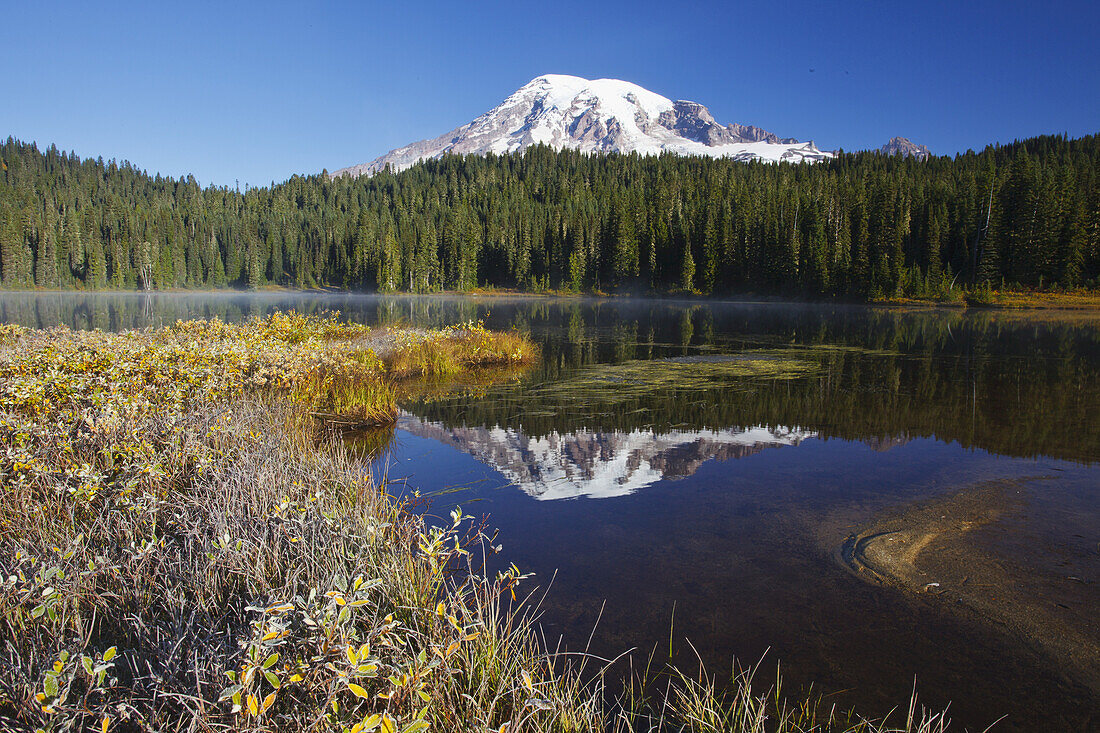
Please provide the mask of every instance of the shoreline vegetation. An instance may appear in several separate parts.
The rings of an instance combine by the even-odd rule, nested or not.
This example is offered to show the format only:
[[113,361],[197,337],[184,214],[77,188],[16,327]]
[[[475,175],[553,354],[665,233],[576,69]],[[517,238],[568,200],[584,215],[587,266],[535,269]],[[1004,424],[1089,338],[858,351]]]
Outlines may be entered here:
[[434,526],[374,479],[331,431],[318,430],[317,414],[379,424],[393,418],[395,392],[404,379],[464,375],[485,366],[518,366],[538,358],[534,345],[519,333],[494,333],[473,322],[439,330],[369,329],[328,317],[278,313],[235,326],[211,319],[118,334],[0,327],[0,726],[29,731],[275,730],[407,733],[456,730],[507,733],[522,731],[943,731],[946,717],[920,709],[914,700],[896,712],[897,723],[868,722],[807,697],[786,699],[775,682],[754,681],[752,669],[739,671],[730,682],[670,669],[626,676],[626,693],[611,697],[604,685],[604,661],[556,653],[545,645],[525,597],[532,581],[514,565],[490,578],[482,570],[493,541],[461,510]]
[[959,290],[956,296],[939,298],[903,297],[885,297],[868,300],[792,297],[747,292],[727,295],[705,295],[698,292],[671,291],[667,292],[611,293],[602,291],[550,290],[531,291],[512,288],[484,286],[467,290],[442,290],[429,293],[364,291],[325,287],[301,288],[267,285],[252,289],[219,288],[215,289],[172,288],[161,290],[110,289],[94,290],[43,288],[7,289],[0,287],[0,293],[59,294],[90,295],[100,294],[155,295],[183,294],[187,295],[210,294],[240,295],[253,294],[306,294],[431,297],[590,299],[690,300],[704,302],[741,302],[863,305],[875,307],[905,307],[1027,311],[1032,310],[1100,310],[1100,290],[1081,288],[1070,290],[987,289]]
[[714,294],[704,295],[698,292],[672,291],[668,292],[610,293],[599,291],[582,292],[567,290],[554,290],[535,292],[506,288],[479,287],[468,291],[442,291],[441,295],[481,297],[540,297],[563,298],[573,297],[671,299],[685,298],[719,302],[732,301],[788,302],[882,306],[917,306],[1024,310],[1035,309],[1100,310],[1100,290],[1082,288],[1059,291],[1054,290],[1000,289],[978,288],[970,290],[960,289],[951,296],[939,297],[886,297],[858,300],[839,298],[790,297],[751,293]]

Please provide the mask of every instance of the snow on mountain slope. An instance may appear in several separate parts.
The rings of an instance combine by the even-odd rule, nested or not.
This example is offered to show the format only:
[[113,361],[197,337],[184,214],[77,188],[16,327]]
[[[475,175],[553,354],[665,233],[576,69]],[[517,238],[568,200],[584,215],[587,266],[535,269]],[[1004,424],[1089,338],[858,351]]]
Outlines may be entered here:
[[805,143],[789,138],[785,139],[756,127],[733,124],[724,126],[716,122],[705,106],[689,101],[672,101],[632,83],[611,79],[590,80],[568,75],[543,75],[531,81],[492,110],[465,125],[433,139],[420,141],[390,152],[370,162],[335,171],[332,176],[372,174],[390,166],[398,172],[425,158],[438,158],[447,153],[462,154],[511,153],[542,142],[557,149],[569,148],[589,152],[637,152],[641,154],[669,153],[766,161],[814,162],[832,157],[833,153],[817,149],[812,141]]

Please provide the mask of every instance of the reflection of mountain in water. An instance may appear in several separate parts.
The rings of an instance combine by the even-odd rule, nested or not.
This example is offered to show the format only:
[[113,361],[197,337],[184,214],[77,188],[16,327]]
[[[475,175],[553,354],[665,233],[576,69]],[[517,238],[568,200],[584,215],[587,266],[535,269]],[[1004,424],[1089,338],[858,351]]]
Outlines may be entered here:
[[581,497],[601,498],[627,495],[661,480],[690,476],[707,460],[747,457],[771,446],[797,445],[816,433],[786,427],[688,431],[676,431],[660,434],[645,430],[626,432],[596,432],[580,431],[562,434],[555,431],[541,437],[530,437],[515,428],[458,427],[448,428],[441,423],[424,421],[406,413],[397,424],[399,428],[415,435],[432,439],[466,452],[495,469],[533,498],[545,500]]

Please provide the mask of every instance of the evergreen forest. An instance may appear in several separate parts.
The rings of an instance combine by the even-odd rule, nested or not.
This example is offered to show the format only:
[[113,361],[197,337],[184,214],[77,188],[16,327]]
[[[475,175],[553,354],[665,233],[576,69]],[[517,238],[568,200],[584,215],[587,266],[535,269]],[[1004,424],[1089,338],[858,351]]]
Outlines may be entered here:
[[753,163],[682,156],[592,155],[540,146],[506,156],[451,156],[368,177],[295,176],[282,183],[242,191],[146,173],[129,163],[85,158],[8,138],[0,147],[0,283],[4,288],[119,289],[322,287],[371,291],[463,291],[481,287],[576,291],[725,294],[748,293],[862,299],[905,296],[942,298],[974,288],[1068,289],[1100,286],[1100,135],[1076,139],[1048,135],[949,157],[919,159],[868,152],[846,153],[819,164]]

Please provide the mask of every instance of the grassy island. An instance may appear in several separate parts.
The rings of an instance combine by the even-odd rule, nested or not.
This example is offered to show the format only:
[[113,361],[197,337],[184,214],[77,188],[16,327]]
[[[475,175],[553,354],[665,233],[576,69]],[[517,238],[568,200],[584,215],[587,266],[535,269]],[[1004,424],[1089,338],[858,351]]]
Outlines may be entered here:
[[[609,699],[601,680],[541,645],[531,618],[512,603],[523,575],[517,567],[487,578],[476,561],[486,539],[460,510],[443,526],[431,526],[376,482],[323,424],[381,424],[395,417],[395,390],[402,380],[526,363],[537,356],[534,345],[517,333],[494,333],[472,323],[439,330],[367,329],[335,318],[279,314],[237,325],[202,320],[119,334],[0,327],[0,727],[20,730],[171,731],[283,730],[351,731],[491,731],[686,730],[699,731],[892,730],[800,700],[787,704],[774,688],[754,693],[747,673],[728,685],[667,670],[645,687],[663,694]],[[896,730],[940,731],[943,717],[909,709]]]

